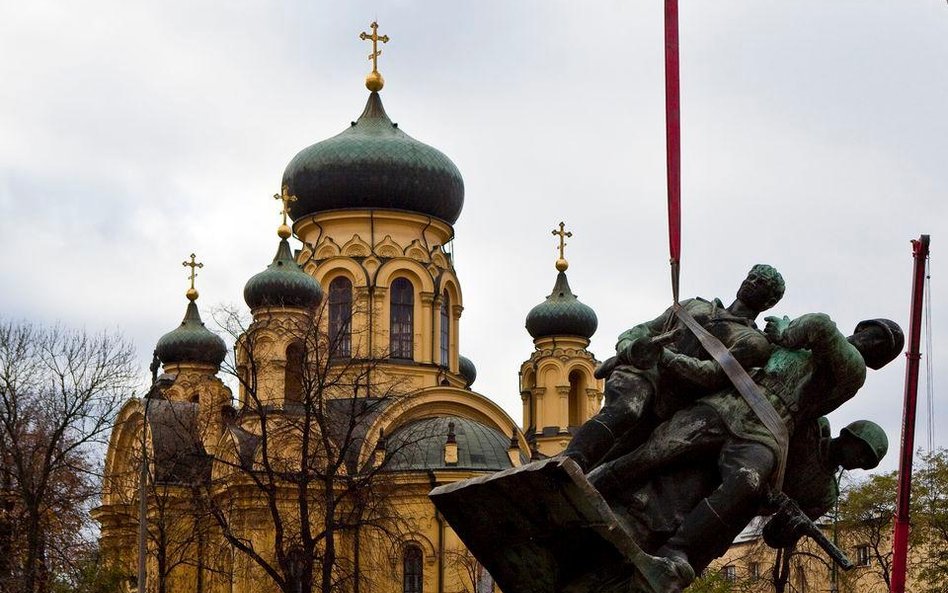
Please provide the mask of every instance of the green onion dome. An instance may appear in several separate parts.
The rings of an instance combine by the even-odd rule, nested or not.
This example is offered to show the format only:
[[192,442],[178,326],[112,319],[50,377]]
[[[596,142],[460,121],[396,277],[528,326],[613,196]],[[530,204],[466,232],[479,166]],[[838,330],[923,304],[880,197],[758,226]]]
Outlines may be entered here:
[[207,329],[202,321],[195,301],[191,300],[188,305],[184,319],[178,327],[162,336],[158,341],[155,351],[160,361],[165,365],[183,363],[203,363],[219,366],[226,355],[226,346],[222,339],[216,334]]
[[477,373],[475,365],[471,360],[464,356],[459,356],[459,373],[466,381],[465,387],[470,387],[476,379]]
[[598,325],[598,319],[592,308],[580,302],[571,291],[565,272],[559,271],[553,290],[543,303],[533,307],[526,317],[526,329],[534,339],[553,336],[578,336],[589,339],[595,332]]
[[410,137],[388,118],[377,92],[372,92],[361,116],[348,129],[333,137],[305,148],[294,157],[285,170],[282,183],[298,199],[290,205],[290,213],[294,219],[324,211],[342,209],[386,209],[410,211],[434,217],[453,225],[460,214],[464,199],[464,187],[460,172],[451,160],[440,151]]
[[322,301],[323,293],[318,281],[302,269],[293,257],[288,242],[282,237],[277,252],[271,264],[263,271],[250,278],[244,288],[244,300],[252,310],[262,307],[288,307],[310,309],[315,307]]

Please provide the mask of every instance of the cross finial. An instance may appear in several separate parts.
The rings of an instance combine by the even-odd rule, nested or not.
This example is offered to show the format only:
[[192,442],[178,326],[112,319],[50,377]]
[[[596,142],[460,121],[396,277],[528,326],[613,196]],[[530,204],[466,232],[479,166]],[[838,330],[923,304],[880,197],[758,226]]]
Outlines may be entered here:
[[198,292],[195,288],[195,279],[198,275],[196,271],[197,268],[203,268],[204,264],[196,261],[196,256],[193,252],[190,256],[190,262],[186,260],[182,263],[183,266],[191,268],[189,276],[190,283],[190,287],[186,293],[187,298],[191,301],[195,301],[198,297]]
[[558,230],[554,229],[551,234],[559,237],[559,258],[556,263],[556,267],[558,271],[565,271],[568,267],[568,263],[565,257],[565,249],[566,243],[565,239],[568,237],[572,237],[572,232],[565,231],[565,223],[561,221]]
[[370,26],[372,30],[371,34],[364,32],[360,33],[359,37],[363,40],[372,40],[372,52],[367,58],[372,61],[373,67],[372,71],[366,78],[366,86],[371,92],[376,92],[382,89],[384,85],[384,80],[378,71],[377,64],[378,57],[382,54],[382,50],[378,48],[378,42],[387,43],[390,38],[386,35],[378,36],[378,26],[377,22],[373,21]]
[[282,204],[281,215],[282,213],[282,223],[278,230],[278,235],[282,240],[290,237],[292,233],[290,228],[287,224],[287,218],[289,211],[289,204],[298,200],[295,195],[290,195],[288,186],[283,185],[281,194],[274,194],[274,199],[281,200]]

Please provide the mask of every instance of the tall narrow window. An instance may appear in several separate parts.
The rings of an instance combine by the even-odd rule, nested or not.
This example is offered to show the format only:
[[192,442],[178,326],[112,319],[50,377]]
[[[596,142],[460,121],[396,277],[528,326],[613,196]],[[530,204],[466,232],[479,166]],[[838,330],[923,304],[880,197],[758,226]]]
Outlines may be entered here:
[[570,372],[568,377],[570,386],[570,390],[568,398],[568,426],[575,427],[582,425],[585,420],[586,413],[585,379],[581,371],[575,370]]
[[391,358],[411,360],[413,356],[413,306],[414,294],[413,287],[410,281],[404,278],[398,278],[391,284],[390,337]]
[[450,363],[449,342],[450,344],[450,298],[448,293],[445,289],[442,296],[440,315],[441,328],[440,333],[441,366],[448,367]]
[[352,289],[352,283],[348,278],[341,276],[331,281],[329,288],[329,324],[331,349],[333,357],[347,358],[351,357]]
[[293,342],[287,347],[284,383],[284,400],[287,402],[301,402],[303,398],[303,393],[304,349],[302,344],[298,342]]
[[409,545],[404,548],[403,557],[403,593],[423,593],[423,559],[421,549],[415,545]]

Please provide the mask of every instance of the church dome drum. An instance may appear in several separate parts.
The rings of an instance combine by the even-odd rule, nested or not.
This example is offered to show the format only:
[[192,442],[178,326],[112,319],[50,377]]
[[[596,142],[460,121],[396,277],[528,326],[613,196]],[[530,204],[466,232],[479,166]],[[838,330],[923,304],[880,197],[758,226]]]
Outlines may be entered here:
[[284,171],[283,184],[296,199],[289,209],[294,219],[325,211],[343,209],[385,209],[411,211],[436,218],[453,225],[463,208],[464,188],[460,172],[451,160],[440,151],[414,139],[399,129],[387,116],[378,93],[372,92],[362,114],[348,129],[333,137],[305,148],[295,156]]

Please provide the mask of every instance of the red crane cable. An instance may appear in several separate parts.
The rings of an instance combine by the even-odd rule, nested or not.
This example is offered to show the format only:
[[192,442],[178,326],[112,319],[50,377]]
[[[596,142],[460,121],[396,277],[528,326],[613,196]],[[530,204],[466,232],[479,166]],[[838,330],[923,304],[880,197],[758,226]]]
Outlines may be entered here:
[[681,244],[680,163],[680,101],[678,7],[677,0],[665,0],[665,58],[666,90],[666,132],[667,188],[670,260],[673,298],[676,305],[679,300],[679,277]]
[[907,363],[906,367],[902,433],[899,472],[899,485],[893,537],[893,554],[890,593],[905,593],[907,547],[909,532],[910,505],[919,367],[921,322],[925,281],[925,269],[929,251],[929,235],[921,235],[918,241],[913,240],[914,271],[909,334],[909,348],[906,353]]

